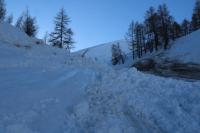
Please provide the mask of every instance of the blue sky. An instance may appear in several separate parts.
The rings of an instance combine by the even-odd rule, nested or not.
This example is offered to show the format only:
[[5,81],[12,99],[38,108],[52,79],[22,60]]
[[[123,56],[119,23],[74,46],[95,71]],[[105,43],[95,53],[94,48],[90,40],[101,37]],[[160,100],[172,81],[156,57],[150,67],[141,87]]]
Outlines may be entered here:
[[143,21],[145,11],[151,6],[157,7],[159,4],[166,3],[168,6],[171,13],[180,23],[184,18],[191,19],[191,16],[195,1],[196,0],[5,0],[7,6],[8,14],[12,14],[16,18],[27,8],[29,8],[31,15],[37,17],[37,22],[39,26],[39,30],[38,37],[43,37],[46,31],[51,32],[53,29],[53,20],[55,16],[61,7],[65,8],[67,13],[71,18],[72,21],[70,25],[75,33],[74,38],[76,42],[76,50],[92,46],[99,44],[116,40],[123,39],[126,32],[129,24],[131,20],[138,21]]

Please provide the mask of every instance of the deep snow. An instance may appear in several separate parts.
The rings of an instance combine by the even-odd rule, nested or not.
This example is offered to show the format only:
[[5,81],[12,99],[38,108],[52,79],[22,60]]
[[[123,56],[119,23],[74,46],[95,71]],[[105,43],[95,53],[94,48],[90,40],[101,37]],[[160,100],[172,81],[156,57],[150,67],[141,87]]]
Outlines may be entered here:
[[[69,55],[66,51],[42,45],[37,45],[22,32],[6,24],[2,24],[4,28],[0,28],[0,33],[5,33],[5,35],[0,34],[0,112],[0,133],[91,133],[153,133],[198,133],[200,128],[200,81],[190,82],[168,78],[163,78],[151,75],[141,73],[134,69],[123,68],[119,70],[115,70],[110,66],[103,63],[105,58],[100,61],[96,61],[91,57],[83,58],[78,54]],[[103,57],[109,55],[107,52],[103,55],[103,47],[101,51]],[[12,36],[8,35],[12,32]],[[17,40],[11,38],[18,38]]]
[[169,51],[169,53],[167,53],[167,57],[170,58],[179,60],[185,63],[195,63],[200,64],[200,30],[198,30],[186,36],[176,40]]

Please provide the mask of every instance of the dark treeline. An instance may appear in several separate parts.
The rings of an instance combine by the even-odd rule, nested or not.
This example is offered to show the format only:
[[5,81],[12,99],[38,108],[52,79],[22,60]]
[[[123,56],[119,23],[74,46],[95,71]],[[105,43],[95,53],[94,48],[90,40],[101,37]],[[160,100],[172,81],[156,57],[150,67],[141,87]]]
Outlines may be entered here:
[[182,23],[178,23],[175,19],[170,13],[168,9],[166,4],[160,5],[157,9],[153,7],[150,7],[146,12],[144,20],[142,23],[133,21],[130,23],[128,31],[125,37],[128,42],[130,46],[130,50],[132,51],[132,55],[133,59],[140,58],[147,53],[151,53],[158,50],[163,49],[165,50],[169,48],[169,46],[170,42],[175,40],[190,33],[199,29],[200,29],[200,0],[197,0],[193,11],[192,18],[191,20],[184,19]]
[[[74,49],[74,45],[73,34],[74,34],[71,28],[69,27],[70,19],[63,8],[62,8],[56,16],[54,21],[55,27],[53,32],[49,34],[47,33],[45,33],[45,35],[43,43],[46,44],[54,46],[60,48],[64,48],[68,51],[70,52],[73,47]],[[14,25],[22,31],[26,33],[28,36],[32,37],[36,37],[39,29],[36,21],[36,17],[32,17],[30,14],[29,9],[28,9],[20,15],[16,21],[16,22]],[[7,15],[6,5],[4,0],[0,0],[0,21],[3,21],[13,25],[13,16],[12,14],[8,16]]]

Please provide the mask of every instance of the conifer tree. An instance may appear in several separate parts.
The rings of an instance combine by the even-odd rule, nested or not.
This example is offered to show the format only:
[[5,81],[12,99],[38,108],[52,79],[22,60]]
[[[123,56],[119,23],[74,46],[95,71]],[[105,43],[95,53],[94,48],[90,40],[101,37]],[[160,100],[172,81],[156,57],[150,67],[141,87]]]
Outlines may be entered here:
[[125,38],[129,44],[129,47],[132,53],[132,57],[134,61],[135,55],[135,36],[134,31],[135,25],[133,21],[132,21],[129,26],[128,31],[125,36]]
[[181,35],[181,28],[180,24],[179,24],[175,21],[173,22],[172,23],[170,30],[170,37],[173,41],[174,40],[180,37]]
[[22,29],[23,19],[24,16],[22,14],[17,20],[15,26],[16,27],[20,29]]
[[69,51],[73,48],[73,44],[74,42],[72,36],[73,36],[73,32],[72,31],[69,27],[70,18],[66,15],[65,10],[62,8],[59,12],[55,18],[55,26],[54,33],[53,31],[50,35],[50,39],[49,42],[54,46],[61,48],[65,48]]
[[191,24],[189,20],[185,19],[184,19],[181,26],[182,31],[182,35],[185,36],[191,32]]
[[200,29],[200,0],[196,0],[195,6],[193,11],[192,20],[192,24],[193,30],[195,30]]
[[30,16],[29,11],[28,9],[24,16],[24,19],[22,24],[22,28],[25,33],[29,36],[31,37],[35,37],[37,33],[38,28],[36,24],[36,19]]
[[14,23],[13,22],[13,15],[11,13],[11,15],[7,17],[6,22],[10,24]]
[[166,4],[162,4],[164,5],[160,5],[158,8],[159,24],[160,28],[158,29],[160,29],[159,33],[162,40],[162,42],[164,45],[164,49],[166,50],[169,44],[170,38],[169,32],[171,24],[171,23],[173,20],[172,16],[169,15],[169,12],[167,7]]
[[143,48],[145,44],[144,36],[145,34],[144,35],[145,31],[144,33],[144,28],[143,24],[141,24],[137,22],[136,22],[134,30],[135,38],[135,42],[137,50],[137,55],[140,59],[142,57],[143,53]]
[[[148,41],[151,48],[151,53],[153,50],[153,45],[155,45],[155,49],[156,51],[158,50],[159,40],[158,22],[159,18],[158,19],[158,15],[157,13],[153,7],[150,7],[148,11],[146,12],[145,19],[145,26],[147,30],[147,33],[149,38],[147,39],[150,39],[146,41]],[[152,40],[154,40],[153,44],[152,45]]]
[[5,2],[4,0],[0,0],[0,21],[4,20],[6,15],[6,11]]
[[123,53],[119,45],[119,43],[115,44],[113,44],[112,47],[112,63],[113,65],[122,64],[120,63],[124,64],[125,60],[124,59]]

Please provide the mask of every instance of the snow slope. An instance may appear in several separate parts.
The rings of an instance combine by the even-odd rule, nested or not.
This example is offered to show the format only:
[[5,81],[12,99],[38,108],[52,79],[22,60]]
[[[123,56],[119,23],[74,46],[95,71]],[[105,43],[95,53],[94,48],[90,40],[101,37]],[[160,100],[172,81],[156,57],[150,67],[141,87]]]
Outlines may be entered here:
[[113,44],[115,44],[119,43],[120,47],[125,54],[130,53],[129,47],[126,41],[124,40],[118,40],[120,41],[116,41],[108,43],[103,44],[88,48],[89,49],[84,49],[77,52],[75,53],[82,55],[84,53],[85,53],[85,57],[87,57],[91,58],[96,61],[101,62],[99,63],[111,64],[112,54],[111,49]]
[[[173,60],[177,60],[181,61],[185,63],[195,63],[200,64],[200,42],[199,44],[200,38],[200,30],[198,30],[184,37],[182,37],[173,42],[172,42],[171,46],[173,46],[166,52],[165,53],[165,57],[170,59]],[[120,41],[116,41],[99,45],[82,50],[78,51],[77,53],[81,55],[86,52],[85,56],[97,61],[101,63],[110,64],[111,64],[111,59],[112,55],[111,50],[112,44],[116,44],[119,43],[121,48],[124,53],[128,56],[126,62],[128,64],[132,64],[129,62],[133,62],[130,49],[126,40],[118,40]],[[158,51],[160,52],[151,54],[149,53],[142,58],[147,58],[156,56],[156,55],[161,53],[165,51]]]
[[8,24],[4,22],[0,22],[0,41],[2,42],[9,43],[17,45],[20,43],[20,45],[27,45],[34,44],[38,41],[40,40],[37,39],[28,37],[24,32],[20,31],[20,29],[16,28],[14,28]]
[[200,30],[199,30],[177,40],[172,46],[167,56],[170,58],[177,59],[186,63],[190,62],[200,64]]
[[[15,45],[15,40],[10,40],[9,36],[0,37],[0,116],[0,133],[198,133],[200,128],[200,81],[189,82],[167,78],[163,78],[141,73],[134,69],[125,69],[115,70],[109,66],[95,61],[88,58],[82,58],[79,54],[69,55],[66,51],[42,45],[36,45],[31,42],[26,42],[26,36],[21,31],[17,31],[17,33],[13,34],[13,38],[22,38],[16,42],[23,45]],[[13,32],[17,29],[5,24],[5,30],[0,29],[0,33]]]

